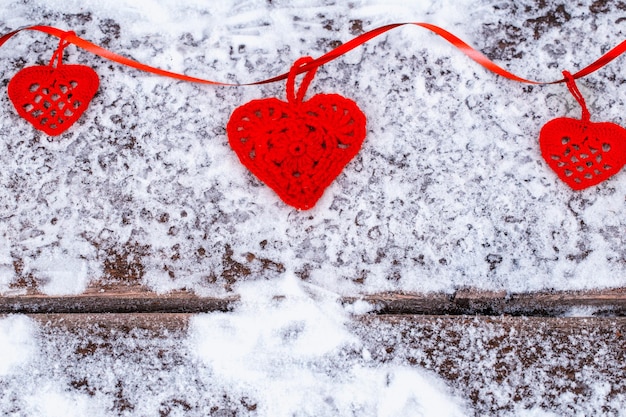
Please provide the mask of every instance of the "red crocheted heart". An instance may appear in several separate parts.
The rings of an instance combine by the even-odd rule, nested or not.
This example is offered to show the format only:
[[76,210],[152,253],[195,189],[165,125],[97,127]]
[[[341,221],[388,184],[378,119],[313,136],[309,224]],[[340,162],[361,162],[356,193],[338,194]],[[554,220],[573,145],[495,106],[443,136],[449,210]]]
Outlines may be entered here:
[[557,174],[559,178],[575,190],[581,190],[600,183],[619,172],[626,163],[626,130],[618,125],[608,122],[590,122],[590,114],[583,96],[576,85],[574,76],[567,71],[563,71],[564,79],[569,90],[580,105],[582,110],[581,119],[559,118],[551,120],[542,128],[539,139],[542,156],[548,164]]
[[580,190],[597,184],[618,173],[626,163],[626,130],[616,124],[607,122],[597,123],[583,120],[568,118],[557,118],[547,123],[540,132],[540,144],[542,155],[549,165],[565,183],[575,190]]
[[61,134],[71,126],[82,114],[87,108],[99,85],[99,79],[94,70],[84,65],[60,65],[56,67],[50,66],[34,66],[25,68],[18,72],[10,81],[8,87],[8,94],[19,115],[28,121],[36,128],[52,136]]
[[293,93],[293,79],[297,68],[308,60],[298,60],[292,69],[288,84],[288,102],[272,98],[252,101],[236,109],[230,118],[227,129],[230,144],[242,163],[259,179],[275,191],[284,202],[300,210],[312,209],[324,191],[341,172],[346,164],[357,154],[365,137],[366,118],[354,102],[336,94],[319,94],[307,101],[301,100],[315,70],[308,73],[296,98]]

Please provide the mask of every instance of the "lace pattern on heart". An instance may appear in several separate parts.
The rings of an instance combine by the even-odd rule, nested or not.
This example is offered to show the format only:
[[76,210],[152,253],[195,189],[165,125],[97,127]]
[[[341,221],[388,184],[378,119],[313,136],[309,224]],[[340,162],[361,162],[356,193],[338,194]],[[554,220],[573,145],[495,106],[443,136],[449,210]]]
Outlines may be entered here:
[[584,98],[577,87],[573,76],[568,71],[563,72],[569,90],[582,107],[582,115],[580,120],[568,118],[557,118],[547,123],[542,129],[540,135],[540,143],[542,155],[550,167],[556,172],[560,179],[576,190],[581,190],[600,183],[618,172],[626,162],[626,131],[618,125],[609,122],[595,123],[590,121],[590,113],[586,105]]
[[87,107],[88,103],[75,98],[75,89],[79,86],[79,82],[75,79],[68,79],[60,74],[55,74],[55,70],[51,69],[49,73],[41,75],[49,75],[50,82],[45,85],[41,85],[38,81],[33,81],[26,78],[17,79],[13,84],[15,88],[24,91],[28,91],[30,94],[22,99],[21,108],[28,114],[35,125],[43,129],[44,127],[52,133],[56,133],[60,128],[64,128],[64,123],[75,115],[75,113],[84,111]]
[[63,65],[62,60],[64,48],[70,44],[61,39],[58,47],[52,57],[48,66],[37,66],[24,68],[11,79],[8,88],[9,96],[19,114],[37,128],[52,136],[60,134],[69,128],[87,108],[91,99],[97,90],[99,85],[98,75],[90,68],[83,65]]
[[324,190],[341,172],[344,166],[358,153],[365,135],[365,117],[354,102],[336,94],[319,94],[304,102],[306,91],[315,73],[316,67],[307,72],[297,94],[294,87],[297,70],[313,59],[307,57],[296,61],[290,72],[287,83],[287,103],[276,99],[255,100],[237,109],[233,114],[227,128],[230,143],[244,165],[262,181],[276,192],[287,203],[299,209],[309,209],[318,201]]

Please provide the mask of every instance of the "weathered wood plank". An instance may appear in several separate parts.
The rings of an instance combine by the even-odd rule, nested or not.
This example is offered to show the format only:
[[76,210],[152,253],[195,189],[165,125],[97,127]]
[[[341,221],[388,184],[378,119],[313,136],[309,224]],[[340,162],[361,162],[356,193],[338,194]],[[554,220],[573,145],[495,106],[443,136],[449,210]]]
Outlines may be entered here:
[[80,295],[62,296],[49,296],[39,293],[31,293],[11,295],[0,297],[0,313],[143,313],[193,313],[213,311],[227,311],[231,303],[237,300],[237,296],[219,298],[211,297],[199,297],[188,291],[177,291],[165,294],[158,294],[138,285],[117,285],[100,288],[92,287]]
[[[603,316],[626,316],[626,289],[619,289],[588,291],[573,291],[518,293],[495,292],[472,290],[461,290],[451,295],[438,293],[432,294],[402,294],[392,293],[371,295],[361,298],[378,306],[379,313],[384,314],[475,315],[497,316],[502,315],[527,316],[557,316],[569,314],[576,314],[578,309],[586,311],[586,315]],[[351,297],[346,301],[354,301],[356,297]]]
[[[462,290],[452,294],[437,293],[427,294],[405,294],[391,293],[345,297],[343,303],[352,303],[358,300],[363,300],[375,305],[379,314],[478,315],[494,316],[503,315],[528,316],[558,316],[583,312],[584,315],[605,316],[626,316],[626,288],[606,290],[569,292],[542,292],[511,294],[504,292],[490,292],[471,290]],[[189,291],[176,291],[165,294],[156,294],[141,286],[124,284],[89,288],[84,294],[68,296],[47,296],[39,293],[29,292],[18,294],[9,294],[0,297],[0,313],[194,313],[216,311],[227,311],[239,299],[236,295],[224,297],[200,297]]]
[[[439,316],[419,315],[370,315],[356,316],[349,327],[370,354],[369,365],[388,363],[432,371],[447,381],[457,396],[468,401],[473,415],[515,415],[516,411],[536,407],[562,415],[621,415],[626,398],[626,317],[556,318]],[[41,337],[50,341],[68,361],[75,356],[85,363],[96,361],[108,363],[111,358],[133,357],[139,348],[152,368],[167,373],[182,369],[194,369],[198,366],[184,351],[163,353],[163,349],[151,349],[166,342],[170,349],[178,349],[186,338],[190,314],[37,314],[30,316],[41,324]],[[93,366],[66,368],[76,391],[89,389],[90,395],[113,395],[106,382],[93,376]],[[138,396],[130,385],[116,393],[117,401],[132,407]],[[203,391],[202,373],[187,381],[190,392]],[[74,350],[66,353],[59,339],[76,341]],[[175,402],[193,405],[193,399],[181,391]],[[225,415],[236,415],[236,409],[223,408]]]
[[534,407],[560,415],[623,415],[626,396],[626,317],[608,318],[487,317],[397,315],[366,316],[357,328],[357,332],[369,346],[376,346],[371,355],[375,361],[408,363],[431,370],[448,381],[465,398],[469,398],[474,408],[474,415],[517,415],[522,411]]
[[160,337],[166,330],[168,337],[176,337],[187,330],[189,318],[193,315],[189,313],[70,313],[54,313],[52,314],[29,314],[28,316],[36,321],[46,329],[55,329],[70,332],[79,332],[89,338],[90,335],[104,331],[114,330],[123,334],[139,329],[146,332],[146,337]]

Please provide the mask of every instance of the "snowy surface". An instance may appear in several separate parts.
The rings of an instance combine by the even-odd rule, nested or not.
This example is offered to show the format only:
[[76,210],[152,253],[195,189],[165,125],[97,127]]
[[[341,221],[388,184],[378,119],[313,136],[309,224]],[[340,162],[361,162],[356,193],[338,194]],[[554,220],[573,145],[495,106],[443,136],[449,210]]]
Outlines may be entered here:
[[34,319],[21,316],[0,317],[0,414],[15,416],[104,416],[333,417],[550,416],[624,416],[626,400],[625,354],[615,329],[594,327],[592,323],[577,329],[535,321],[507,325],[507,318],[420,321],[355,317],[354,312],[364,312],[364,306],[341,306],[336,295],[288,275],[273,284],[254,282],[241,285],[242,302],[230,313],[214,313],[192,316],[188,324],[160,326],[148,323],[152,319],[128,316],[116,324],[108,315]]
[[[557,349],[543,344],[543,333],[524,341],[496,326],[421,327],[362,324],[351,315],[366,312],[368,305],[340,307],[337,295],[394,291],[453,291],[463,287],[515,291],[609,288],[626,286],[626,172],[583,192],[572,192],[541,160],[537,139],[541,126],[554,117],[580,117],[580,108],[563,85],[532,87],[499,78],[478,66],[442,40],[418,27],[403,27],[376,39],[320,69],[308,93],[337,93],[354,100],[368,117],[368,133],[363,148],[311,211],[299,212],[288,207],[240,165],[227,140],[224,129],[232,110],[252,99],[286,96],[283,82],[257,87],[208,87],[160,78],[113,64],[70,46],[64,62],[88,64],[98,72],[102,85],[86,113],[71,130],[52,140],[18,117],[7,97],[0,101],[0,295],[35,289],[47,294],[79,294],[89,286],[123,279],[163,292],[185,288],[205,296],[239,292],[243,301],[233,312],[193,316],[188,329],[154,334],[139,328],[125,331],[98,327],[66,330],[17,315],[0,319],[0,412],[28,416],[141,415],[283,416],[288,415],[340,416],[363,415],[397,416],[444,415],[486,415],[490,411],[513,416],[616,415],[625,408],[624,385],[613,385],[597,371],[626,359],[600,342],[590,344],[573,335]],[[220,81],[251,82],[284,72],[301,55],[317,57],[366,30],[399,21],[427,21],[450,30],[511,71],[528,78],[554,81],[564,69],[576,71],[625,39],[626,10],[603,1],[555,2],[481,0],[402,2],[356,0],[349,3],[326,1],[221,1],[119,0],[114,5],[100,0],[4,0],[0,6],[0,32],[37,23],[75,30],[79,35],[123,55],[170,70]],[[625,124],[622,88],[626,81],[621,58],[578,83],[595,120]],[[0,51],[3,86],[22,67],[47,63],[58,41],[29,31],[9,41]],[[534,355],[530,365],[505,349],[525,344]],[[465,359],[456,369],[444,361],[451,350]],[[503,346],[496,359],[485,344],[493,339]],[[548,394],[542,388],[556,382],[564,385]]]
[[307,293],[294,277],[288,277],[274,288],[259,288],[258,284],[242,290],[242,306],[234,313],[219,313],[195,317],[191,324],[192,349],[201,361],[212,369],[214,377],[232,387],[228,393],[246,398],[256,398],[260,415],[275,416],[308,415],[326,416],[370,415],[383,416],[461,416],[465,414],[459,406],[459,401],[446,392],[445,385],[434,376],[407,367],[383,365],[371,359],[371,354],[359,339],[350,332],[347,326],[349,317],[338,304],[338,300],[319,290]]
[[35,332],[34,333],[35,326],[26,318],[22,316],[11,316],[7,318],[0,319],[0,358],[0,378],[11,374],[22,365],[30,360],[36,351]]
[[386,364],[373,360],[368,346],[349,328],[350,316],[340,305],[337,297],[301,283],[299,278],[286,276],[273,288],[261,283],[251,283],[243,288],[241,305],[232,313],[214,313],[193,317],[187,332],[163,333],[158,338],[136,329],[127,334],[102,330],[75,337],[58,329],[34,332],[35,322],[22,316],[10,316],[0,320],[0,342],[0,356],[0,411],[29,416],[114,416],[118,415],[159,416],[167,415],[216,416],[248,415],[262,417],[313,416],[317,417],[366,416],[393,417],[416,416],[461,417],[467,415],[464,403],[434,373],[402,364]]
[[[252,98],[285,97],[284,84],[233,88],[202,86],[156,77],[110,63],[70,46],[64,62],[88,64],[98,72],[102,85],[87,112],[72,129],[52,141],[19,118],[8,99],[1,100],[0,291],[10,291],[11,282],[31,276],[41,291],[52,294],[81,292],[93,278],[107,278],[108,264],[116,259],[133,259],[138,279],[160,292],[183,287],[204,294],[221,294],[235,279],[273,279],[288,272],[339,293],[369,293],[388,290],[449,292],[465,286],[514,291],[619,287],[626,285],[625,173],[580,193],[565,187],[541,159],[537,138],[542,124],[557,116],[580,117],[580,108],[563,85],[532,87],[496,77],[423,28],[405,27],[393,31],[321,68],[308,93],[339,93],[356,101],[368,117],[368,134],[361,152],[345,169],[314,209],[302,213],[289,208],[245,170],[229,147],[224,128],[232,111]],[[28,1],[2,1],[0,31],[40,22],[71,30],[116,52],[159,67],[220,81],[251,82],[284,72],[301,55],[319,56],[364,30],[397,21],[428,21],[450,30],[520,76],[544,80],[558,79],[562,69],[577,70],[623,40],[624,10],[589,1],[568,4],[479,0],[422,2],[408,7],[405,2],[355,1],[346,6],[332,2],[231,1],[209,6],[204,1],[124,0],[112,7],[99,0]],[[595,120],[624,124],[624,101],[620,89],[625,80],[620,59],[578,83]],[[58,41],[29,31],[9,41],[0,51],[4,83],[23,66],[47,63]]]

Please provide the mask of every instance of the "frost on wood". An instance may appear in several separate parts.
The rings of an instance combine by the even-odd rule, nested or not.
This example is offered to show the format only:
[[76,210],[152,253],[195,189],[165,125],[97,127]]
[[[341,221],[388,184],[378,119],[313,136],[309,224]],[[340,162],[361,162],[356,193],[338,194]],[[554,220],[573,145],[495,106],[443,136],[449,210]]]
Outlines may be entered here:
[[355,312],[368,311],[364,305],[342,307],[334,295],[292,277],[272,283],[248,283],[241,288],[242,302],[230,313],[213,313],[194,316],[176,315],[53,315],[30,319],[17,315],[0,319],[0,411],[17,415],[49,416],[67,409],[63,415],[142,416],[204,415],[211,416],[268,416],[297,415],[322,417],[447,415],[454,416],[587,415],[618,416],[626,403],[624,334],[626,323],[623,319],[548,319],[433,317],[353,316]]
[[[557,116],[578,117],[576,104],[563,85],[536,87],[510,82],[487,72],[431,33],[413,26],[391,32],[321,68],[308,94],[334,92],[355,100],[368,117],[368,133],[362,149],[310,212],[292,211],[243,167],[227,144],[224,128],[233,109],[254,98],[285,97],[284,83],[238,88],[202,86],[168,80],[112,64],[68,46],[65,62],[90,65],[101,76],[101,86],[86,114],[67,132],[52,140],[17,117],[7,99],[1,104],[0,179],[0,292],[30,289],[52,294],[81,292],[86,285],[132,279],[160,292],[185,288],[204,294],[222,294],[240,280],[273,279],[289,271],[308,281],[342,293],[397,291],[450,291],[463,286],[512,291],[619,287],[626,285],[626,242],[623,237],[626,184],[623,174],[579,194],[562,184],[541,158],[537,137],[542,124]],[[301,55],[317,56],[367,30],[388,23],[410,19],[432,22],[454,32],[510,70],[526,77],[547,80],[559,78],[562,69],[575,70],[622,40],[612,29],[615,18],[599,1],[560,6],[551,2],[447,1],[405,6],[362,0],[349,7],[314,3],[305,8],[265,2],[232,1],[210,8],[195,0],[179,6],[157,1],[148,9],[131,2],[112,10],[95,1],[81,2],[79,14],[68,2],[16,2],[2,6],[2,32],[37,21],[73,30],[111,50],[163,68],[222,81],[250,82],[283,72]],[[618,60],[578,83],[596,117],[622,125],[624,102],[616,89],[623,81]],[[25,66],[47,61],[56,47],[55,40],[24,32],[0,50],[4,80]]]
[[[490,75],[440,39],[419,28],[405,26],[321,68],[309,94],[333,92],[354,100],[368,117],[368,132],[362,149],[310,212],[292,211],[242,167],[227,142],[225,126],[234,108],[253,99],[285,96],[283,83],[243,88],[206,87],[167,80],[115,65],[69,46],[65,62],[89,65],[100,75],[101,87],[84,116],[69,130],[52,141],[19,118],[6,98],[0,101],[0,293],[80,294],[87,286],[144,285],[161,293],[184,287],[202,295],[249,294],[232,314],[213,313],[184,320],[132,316],[134,321],[88,316],[61,317],[38,325],[20,315],[0,319],[0,411],[26,415],[159,415],[259,416],[296,406],[262,390],[273,381],[312,406],[309,415],[353,415],[355,410],[381,415],[414,415],[428,407],[444,405],[473,415],[617,415],[626,404],[624,382],[623,322],[580,322],[578,327],[534,323],[516,327],[505,319],[386,323],[383,319],[360,322],[338,307],[335,296],[386,291],[451,291],[469,286],[491,291],[573,290],[626,286],[625,173],[582,193],[571,192],[542,161],[537,138],[542,124],[556,117],[578,117],[578,107],[564,86],[525,86]],[[207,9],[205,0],[140,2],[123,0],[115,8],[98,0],[6,1],[0,7],[0,32],[39,22],[68,29],[115,52],[166,69],[223,81],[250,82],[283,72],[301,55],[317,56],[365,31],[387,23],[411,20],[433,22],[455,33],[511,71],[532,79],[559,79],[562,69],[576,70],[623,40],[613,29],[621,20],[621,7],[604,1],[552,2],[476,0],[424,2],[410,6],[374,0],[358,0],[350,3],[241,1],[215,2]],[[578,83],[596,117],[624,126],[621,58]],[[58,40],[24,32],[0,50],[3,83],[24,66],[47,63]],[[245,365],[234,378],[222,365],[235,359]],[[368,312],[368,306],[356,305],[353,312]],[[404,401],[388,403],[384,393]],[[294,287],[279,287],[287,276]]]

